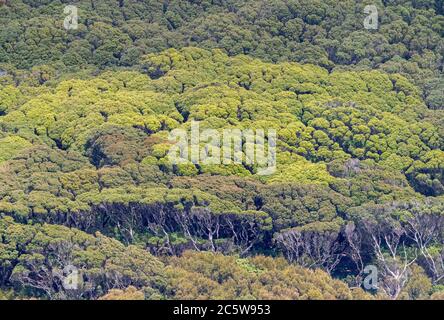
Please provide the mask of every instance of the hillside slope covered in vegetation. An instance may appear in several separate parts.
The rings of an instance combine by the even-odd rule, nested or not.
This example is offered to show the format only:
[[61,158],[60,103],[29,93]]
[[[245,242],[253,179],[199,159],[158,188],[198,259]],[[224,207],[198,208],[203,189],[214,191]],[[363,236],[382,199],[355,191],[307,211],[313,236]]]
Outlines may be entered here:
[[[174,0],[169,1],[101,0],[54,1],[4,0],[5,4],[0,7],[0,22],[3,27],[0,31],[0,63],[4,63],[6,69],[13,67],[21,69],[44,65],[52,66],[55,70],[83,68],[90,65],[102,68],[108,66],[134,66],[140,64],[140,57],[145,54],[159,52],[172,47],[177,49],[188,46],[195,46],[207,49],[219,48],[231,55],[248,54],[266,61],[291,61],[316,64],[329,69],[381,69],[390,73],[400,73],[412,79],[422,90],[426,102],[432,109],[442,109],[444,105],[442,94],[443,51],[444,11],[442,0],[403,0],[391,1],[279,0],[268,1],[246,0],[211,1],[207,0],[190,1]],[[369,4],[378,7],[380,26],[377,31],[363,29],[364,7]],[[63,29],[64,13],[63,9],[66,4],[78,6],[78,29],[67,32]]]
[[[63,5],[60,1],[5,1],[0,8],[0,20],[5,26],[0,33],[0,298],[85,299],[360,299],[383,298],[413,299],[442,298],[444,285],[444,110],[442,90],[443,18],[442,1],[403,1],[382,5],[380,30],[362,30],[361,14],[364,3],[357,1],[230,1],[193,1],[118,1],[79,1],[79,30],[63,30]],[[196,122],[202,130],[265,130],[264,141],[271,141],[270,129],[277,131],[276,171],[269,175],[260,174],[260,166],[248,159],[248,146],[239,151],[240,164],[172,163],[168,156],[173,144],[168,135],[179,129],[189,133]],[[65,266],[74,265],[82,275],[82,282],[76,290],[67,290],[63,284]],[[378,289],[366,293],[360,288],[368,266],[377,266],[379,277]]]

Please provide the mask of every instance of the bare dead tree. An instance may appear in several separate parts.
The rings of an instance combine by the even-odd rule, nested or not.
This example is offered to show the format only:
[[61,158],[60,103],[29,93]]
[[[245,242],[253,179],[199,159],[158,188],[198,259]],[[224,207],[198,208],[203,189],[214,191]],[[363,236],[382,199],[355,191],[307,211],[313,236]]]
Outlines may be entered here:
[[416,249],[413,250],[413,256],[408,254],[406,248],[403,238],[406,233],[404,229],[399,223],[391,221],[386,217],[377,221],[362,221],[366,230],[377,261],[379,266],[381,289],[389,296],[393,299],[397,298],[407,282],[409,278],[410,266],[416,261],[417,257]]
[[202,238],[207,239],[210,247],[210,251],[216,251],[217,249],[214,240],[219,238],[219,232],[221,227],[220,220],[220,215],[216,215],[211,213],[207,208],[192,208],[190,213],[193,223],[194,233]]
[[166,252],[172,255],[174,254],[174,250],[173,246],[171,242],[170,235],[171,230],[168,226],[168,215],[163,205],[158,204],[145,209],[144,219],[145,221],[144,223],[149,231],[156,236],[164,240],[157,243],[156,253],[161,253]]
[[32,256],[22,261],[18,272],[12,274],[10,281],[15,282],[25,288],[27,287],[40,290],[46,294],[49,299],[76,299],[87,293],[87,290],[83,290],[83,287],[78,289],[68,290],[62,285],[65,277],[64,268],[71,265],[72,257],[72,253],[75,248],[73,242],[66,240],[48,244],[44,251],[50,253],[45,255],[43,263],[38,256]]
[[229,214],[224,216],[224,226],[227,226],[230,231],[232,239],[234,244],[240,248],[240,255],[242,256],[248,253],[251,249],[261,238],[261,232],[262,224],[260,218],[252,214]]
[[347,248],[346,253],[347,255],[355,265],[356,269],[358,272],[356,276],[355,275],[356,283],[360,286],[362,282],[362,278],[365,266],[364,260],[362,254],[363,245],[362,236],[359,230],[358,231],[354,222],[350,222],[343,228],[343,233],[347,243]]
[[201,247],[198,243],[199,239],[198,238],[195,234],[193,230],[192,219],[188,213],[186,211],[182,210],[178,210],[174,215],[174,219],[187,239],[190,240],[193,246],[196,251],[201,251]]
[[103,203],[96,209],[103,214],[111,225],[115,226],[119,231],[120,235],[125,239],[128,244],[133,243],[136,231],[141,228],[142,216],[143,210],[139,207],[134,204],[127,205],[115,203]]
[[441,236],[444,229],[444,216],[441,212],[437,213],[431,213],[417,207],[411,209],[409,216],[405,223],[406,233],[409,238],[416,244],[420,252],[427,270],[431,274],[433,283],[437,283],[444,279],[444,248]]
[[344,255],[344,249],[339,240],[339,231],[328,230],[318,231],[309,230],[305,231],[296,229],[291,229],[280,233],[275,238],[275,240],[278,245],[283,251],[289,261],[294,262],[305,267],[312,268],[321,268],[330,273],[340,262]]

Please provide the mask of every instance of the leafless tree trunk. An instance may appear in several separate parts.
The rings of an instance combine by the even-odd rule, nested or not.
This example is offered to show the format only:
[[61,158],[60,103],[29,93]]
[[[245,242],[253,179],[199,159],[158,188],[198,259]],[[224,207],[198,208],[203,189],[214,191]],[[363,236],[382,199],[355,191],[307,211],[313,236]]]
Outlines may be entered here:
[[[443,239],[440,237],[444,229],[444,216],[440,214],[425,213],[420,210],[412,210],[411,214],[405,224],[407,235],[417,246],[425,263],[427,271],[431,274],[433,283],[437,283],[444,279],[444,252]],[[433,246],[437,243],[437,247]]]
[[372,247],[378,262],[381,288],[385,293],[393,299],[396,299],[407,282],[409,278],[410,266],[417,260],[417,253],[415,249],[412,256],[408,255],[404,242],[400,240],[405,236],[405,230],[399,225],[391,225],[383,223],[375,225],[371,228],[368,229]]
[[356,285],[359,287],[362,283],[362,278],[365,266],[365,264],[362,255],[363,246],[362,241],[362,236],[359,231],[358,231],[354,222],[349,222],[344,228],[343,233],[347,243],[347,248],[346,253],[353,262],[358,272],[356,276],[355,275]]
[[278,245],[283,251],[289,261],[294,262],[305,267],[312,268],[322,268],[329,273],[338,265],[344,255],[342,246],[338,238],[339,236],[339,232],[333,231],[302,231],[295,229],[290,229],[290,230],[279,233],[275,239],[275,240]]

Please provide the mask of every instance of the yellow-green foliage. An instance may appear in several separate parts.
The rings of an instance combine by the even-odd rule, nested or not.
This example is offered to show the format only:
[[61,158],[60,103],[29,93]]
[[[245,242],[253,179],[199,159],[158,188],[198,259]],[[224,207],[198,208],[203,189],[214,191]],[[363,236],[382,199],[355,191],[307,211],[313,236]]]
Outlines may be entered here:
[[[325,272],[300,267],[323,268],[359,287],[365,265],[378,265],[380,280],[377,286],[392,298],[417,299],[442,298],[444,176],[443,15],[442,1],[378,1],[380,24],[376,33],[362,28],[364,6],[369,1],[305,0],[155,1],[75,0],[80,14],[78,30],[64,30],[61,26],[65,1],[1,0],[0,5],[0,213],[0,298],[89,299],[345,299],[370,297],[361,290],[352,290]],[[168,156],[174,142],[167,139],[173,128],[189,131],[198,120],[201,129],[265,130],[265,145],[273,138],[269,130],[277,131],[277,168],[271,175],[262,176],[264,166],[248,152],[252,146],[243,132],[242,162],[218,165],[206,163],[172,163]],[[61,285],[61,268],[70,262],[82,271],[81,290],[67,291]],[[401,264],[417,255],[416,264]]]
[[18,136],[7,136],[7,137],[0,139],[0,163],[4,161],[8,160],[19,154],[22,150],[32,146],[32,144],[28,141]]
[[[227,262],[251,283],[239,292],[230,291],[237,275],[221,284],[206,276],[192,271],[177,271],[176,266],[149,276],[137,271],[146,267],[143,261],[152,259],[141,247],[158,254],[178,255],[188,249],[219,251],[242,255],[266,248],[276,255],[282,254],[306,265],[332,271],[336,263],[334,257],[346,255],[343,233],[353,209],[365,215],[367,206],[376,203],[402,203],[408,199],[428,206],[422,197],[444,195],[442,131],[432,123],[418,90],[405,77],[388,75],[380,71],[356,71],[338,70],[331,72],[318,66],[287,62],[271,63],[245,56],[230,57],[220,50],[185,48],[145,56],[140,71],[106,71],[94,76],[80,73],[68,79],[33,83],[23,82],[11,90],[11,84],[1,86],[6,103],[0,112],[0,215],[12,217],[23,224],[6,220],[5,233],[12,237],[30,233],[45,243],[53,236],[59,239],[66,233],[84,238],[79,245],[73,238],[75,261],[80,261],[92,276],[115,271],[126,275],[125,281],[118,284],[119,291],[133,285],[137,292],[113,291],[108,296],[125,296],[133,293],[140,298],[142,290],[145,298],[223,298],[292,298],[296,299],[337,298],[354,298],[353,292],[324,274],[305,277],[288,265],[280,265],[277,272],[267,269],[270,264],[280,263],[266,257],[258,266],[254,260]],[[190,135],[193,121],[199,121],[200,130],[215,129],[222,134],[225,129],[243,130],[244,143],[246,130],[264,129],[266,146],[272,129],[277,133],[276,153],[277,161],[276,172],[267,176],[260,175],[261,164],[249,162],[246,142],[240,152],[242,164],[171,163],[168,156],[174,141],[167,140],[172,129],[182,129]],[[48,263],[44,258],[51,253],[35,246],[12,271],[10,278],[20,288],[28,286],[26,277],[28,269]],[[262,288],[263,277],[274,277],[282,272],[290,274],[292,280],[275,282],[282,295],[276,293],[272,285]],[[294,257],[291,240],[300,233],[308,242],[307,252]],[[4,260],[16,259],[16,244],[27,239],[9,240]],[[53,224],[68,225],[89,232],[100,231],[110,237],[85,235]],[[103,250],[111,250],[119,263],[104,265]],[[87,297],[94,298],[105,295],[115,282],[106,278],[106,291],[96,290]],[[33,293],[37,295],[67,294],[46,287]],[[51,70],[41,70],[41,76],[48,77]],[[330,287],[322,287],[325,282],[333,281]],[[207,290],[195,284],[208,284]],[[184,275],[176,280],[176,273]]]
[[[44,85],[21,84],[14,90],[9,84],[3,88],[3,94],[13,97],[0,121],[0,127],[7,133],[0,141],[1,148],[0,161],[9,160],[33,144],[36,148],[26,152],[15,161],[2,168],[0,205],[6,213],[22,216],[78,212],[107,201],[129,204],[145,201],[145,193],[156,195],[163,204],[166,200],[152,192],[153,186],[164,191],[171,176],[228,176],[251,177],[271,185],[286,183],[323,185],[353,199],[355,204],[377,199],[392,200],[413,193],[402,174],[406,173],[408,180],[418,192],[441,194],[443,158],[439,156],[443,141],[436,127],[421,117],[426,109],[417,91],[403,76],[389,76],[379,71],[336,71],[332,73],[318,66],[293,63],[268,63],[245,56],[230,57],[221,51],[186,48],[181,50],[171,49],[159,54],[151,54],[144,57],[144,69],[148,74],[132,71],[107,71],[96,76],[80,77]],[[256,175],[260,166],[248,164],[244,153],[242,164],[215,165],[171,164],[167,154],[174,142],[167,140],[171,129],[180,128],[190,131],[192,120],[200,122],[200,128],[252,130],[263,129],[266,133],[273,128],[277,133],[277,170],[273,175],[263,177]],[[344,164],[351,159],[360,159],[362,164],[351,173],[343,173]],[[243,204],[234,211],[257,208]],[[206,205],[223,203],[212,198]]]
[[219,254],[186,252],[181,258],[170,258],[166,273],[171,275],[171,282],[176,291],[176,299],[274,299],[305,300],[326,299],[330,300],[341,299],[371,299],[370,295],[364,293],[361,289],[351,290],[341,282],[332,279],[324,272],[320,270],[311,271],[288,263],[283,258],[273,259],[269,257],[259,256],[253,258],[242,260]]

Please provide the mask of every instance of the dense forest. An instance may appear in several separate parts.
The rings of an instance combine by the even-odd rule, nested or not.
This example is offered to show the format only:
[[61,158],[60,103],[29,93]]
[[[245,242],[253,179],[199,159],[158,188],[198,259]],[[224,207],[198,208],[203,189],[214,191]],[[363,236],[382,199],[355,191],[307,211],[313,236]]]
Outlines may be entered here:
[[[444,0],[343,1],[323,0],[115,0],[62,1],[40,0],[0,0],[0,231],[0,299],[444,299]],[[248,159],[248,145],[239,151],[241,163],[172,163],[168,155],[173,145],[169,136],[174,129],[189,132],[196,121],[201,128],[255,130],[271,128],[277,132],[275,173],[260,175],[260,166]],[[367,30],[363,25],[367,3],[378,7],[379,29]],[[78,29],[64,29],[65,5],[78,6]],[[81,282],[74,288],[65,285],[67,265],[75,268]],[[377,285],[369,289],[364,286],[370,265],[377,269]]]

